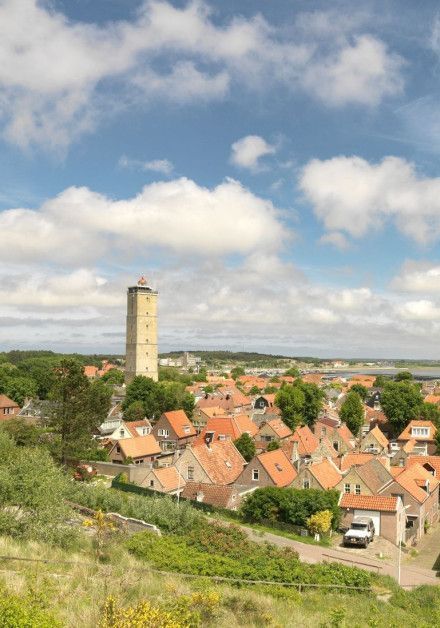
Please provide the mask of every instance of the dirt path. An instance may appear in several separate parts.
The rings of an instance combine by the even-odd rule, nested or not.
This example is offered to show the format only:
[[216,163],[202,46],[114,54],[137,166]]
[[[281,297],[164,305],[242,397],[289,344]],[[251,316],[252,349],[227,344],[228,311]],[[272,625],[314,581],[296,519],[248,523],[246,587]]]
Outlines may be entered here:
[[[367,558],[343,551],[311,544],[307,544],[296,541],[267,532],[263,534],[247,526],[239,525],[252,540],[258,542],[269,542],[280,547],[291,547],[297,551],[302,561],[312,563],[316,563],[324,561],[333,562],[339,562],[384,575],[388,575],[397,579],[397,565],[386,561]],[[410,587],[424,584],[439,585],[440,581],[432,570],[413,565],[401,564],[401,586]]]

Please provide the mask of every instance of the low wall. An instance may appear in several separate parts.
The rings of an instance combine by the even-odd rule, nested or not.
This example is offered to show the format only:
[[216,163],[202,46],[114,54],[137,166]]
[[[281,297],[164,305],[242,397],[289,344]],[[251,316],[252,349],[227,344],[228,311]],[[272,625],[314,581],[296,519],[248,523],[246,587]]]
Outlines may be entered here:
[[105,475],[114,478],[122,473],[126,474],[129,481],[134,481],[135,476],[138,469],[137,465],[132,464],[132,465],[115,464],[115,463],[100,461],[83,461],[82,464],[86,464],[91,466],[96,470],[98,475]]

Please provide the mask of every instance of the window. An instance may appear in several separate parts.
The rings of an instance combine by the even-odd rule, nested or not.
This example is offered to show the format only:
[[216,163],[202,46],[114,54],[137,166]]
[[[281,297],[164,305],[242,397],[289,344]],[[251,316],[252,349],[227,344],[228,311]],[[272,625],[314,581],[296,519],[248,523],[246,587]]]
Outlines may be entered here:
[[223,434],[219,434],[218,436],[218,440],[220,441],[224,441],[226,440],[226,436]]
[[228,459],[227,461],[226,459],[225,464],[230,470],[232,467],[232,465],[230,461]]
[[125,436],[125,432],[124,429],[120,429],[120,437],[124,437]]
[[348,494],[351,492],[351,485],[349,484],[344,484],[344,491],[347,495]]
[[154,480],[150,480],[149,482],[149,486],[152,488],[154,488]]
[[194,480],[194,467],[192,466],[188,466],[187,473],[187,479],[191,481],[192,480]]
[[183,431],[185,434],[189,434],[190,432],[190,426],[185,425],[184,427],[183,425]]
[[257,469],[253,469],[252,472],[252,480],[255,481],[259,481],[259,470]]
[[310,481],[308,479],[304,479],[303,482],[303,489],[309,489],[310,487]]
[[275,462],[275,467],[277,470],[277,471],[281,472],[282,470],[282,466],[280,464],[276,463]]
[[414,436],[425,437],[429,437],[429,428],[427,427],[412,427],[411,430],[411,435]]
[[139,465],[143,463],[144,461],[144,459],[137,459],[139,460],[135,460],[135,464]]
[[355,493],[356,495],[360,495],[361,493],[361,485],[357,484],[355,486]]
[[334,450],[338,452],[339,450],[339,443],[336,441],[333,442],[333,448],[336,449]]
[[168,437],[169,435],[169,430],[167,429],[159,429],[158,431],[158,435],[161,436]]
[[116,448],[117,453],[120,453],[121,451],[120,447],[118,445]]

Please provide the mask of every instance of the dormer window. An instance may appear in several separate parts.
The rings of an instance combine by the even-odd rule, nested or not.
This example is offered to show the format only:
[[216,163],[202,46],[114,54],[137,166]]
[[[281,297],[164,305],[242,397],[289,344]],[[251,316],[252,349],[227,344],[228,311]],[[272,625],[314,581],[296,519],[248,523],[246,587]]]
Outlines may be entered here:
[[280,472],[282,471],[282,467],[279,463],[275,463],[275,468],[278,469],[276,470]]
[[411,430],[411,434],[412,436],[421,437],[425,437],[429,438],[429,428],[427,427],[412,427]]
[[190,426],[186,425],[184,426],[183,427],[183,432],[186,434],[190,433]]
[[232,468],[232,465],[230,461],[226,460],[225,463],[226,465],[229,469]]

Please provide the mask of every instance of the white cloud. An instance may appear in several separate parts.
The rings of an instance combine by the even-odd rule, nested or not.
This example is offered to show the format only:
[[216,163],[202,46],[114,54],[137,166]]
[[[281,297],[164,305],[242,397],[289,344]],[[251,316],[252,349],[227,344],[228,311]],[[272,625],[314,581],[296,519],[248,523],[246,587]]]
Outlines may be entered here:
[[410,301],[403,304],[400,309],[400,312],[403,318],[411,320],[429,321],[434,320],[440,321],[440,308],[431,301],[429,300],[419,300],[417,301]]
[[277,250],[285,239],[286,234],[279,220],[277,211],[270,201],[257,197],[238,182],[230,179],[212,189],[201,187],[191,180],[182,178],[173,181],[153,183],[144,187],[139,195],[131,199],[115,201],[85,188],[70,187],[56,197],[45,202],[38,210],[22,209],[10,209],[0,213],[0,233],[9,246],[0,250],[0,259],[7,261],[47,261],[72,264],[93,262],[110,255],[114,259],[138,254],[151,259],[159,248],[178,254],[216,256],[232,254],[247,255],[256,250],[263,252]]
[[404,292],[429,293],[440,293],[440,265],[434,265],[428,262],[414,262],[408,261],[403,266],[398,276],[393,279],[391,286],[396,290]]
[[230,160],[234,165],[254,171],[256,171],[261,168],[260,160],[263,156],[274,154],[276,151],[276,147],[267,143],[263,138],[257,135],[249,135],[238,140],[232,144]]
[[413,164],[396,157],[387,157],[377,164],[372,164],[363,158],[339,156],[328,160],[313,160],[304,167],[300,177],[300,187],[308,201],[312,204],[315,214],[329,232],[344,232],[356,238],[364,237],[370,230],[380,229],[386,221],[392,221],[403,234],[422,244],[436,241],[440,236],[440,178],[429,178],[418,174]]
[[138,169],[144,171],[149,171],[158,173],[166,175],[171,175],[174,169],[172,162],[167,159],[156,159],[147,161],[143,161],[129,158],[124,155],[119,159],[119,166],[123,168],[131,168]]
[[[209,5],[202,0],[194,0],[179,8],[161,0],[144,0],[132,22],[121,20],[100,25],[92,23],[70,21],[59,11],[35,0],[4,0],[0,7],[0,117],[6,139],[24,148],[37,144],[53,149],[65,147],[83,133],[93,131],[103,115],[132,106],[146,107],[152,99],[182,104],[224,98],[236,87],[267,92],[280,84],[291,90],[303,90],[326,104],[337,106],[352,103],[372,105],[402,89],[401,60],[390,52],[380,40],[362,32],[360,21],[346,20],[337,37],[327,28],[315,28],[320,12],[315,12],[308,28],[306,16],[295,25],[287,37],[284,31],[271,25],[260,15],[248,18],[236,16],[220,26],[214,19]],[[320,22],[331,23],[324,12]]]
[[348,103],[375,106],[387,96],[391,96],[401,93],[403,89],[403,80],[401,73],[403,61],[401,57],[390,54],[383,42],[369,35],[363,35],[355,38],[354,44],[349,44],[329,55],[327,59],[321,62],[306,66],[303,78],[304,86],[320,100],[333,106],[340,106]]

